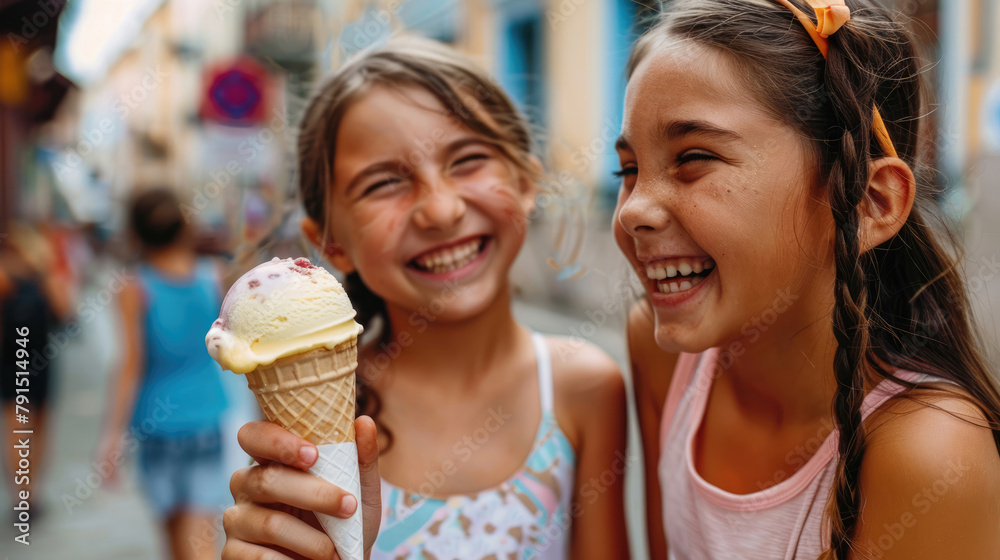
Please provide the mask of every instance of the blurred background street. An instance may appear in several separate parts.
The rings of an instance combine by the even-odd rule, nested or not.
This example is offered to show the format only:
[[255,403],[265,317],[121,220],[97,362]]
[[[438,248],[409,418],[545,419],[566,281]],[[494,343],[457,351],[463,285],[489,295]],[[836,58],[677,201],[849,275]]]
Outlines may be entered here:
[[[616,284],[630,278],[609,231],[616,190],[614,141],[620,128],[625,66],[631,43],[649,24],[656,1],[625,0],[0,0],[0,247],[16,246],[28,264],[59,278],[52,290],[66,302],[39,358],[51,364],[46,451],[33,504],[30,548],[14,542],[11,483],[0,484],[0,558],[152,559],[166,557],[158,521],[137,487],[133,456],[114,484],[103,475],[97,456],[124,345],[118,300],[136,256],[125,233],[127,204],[136,192],[165,185],[177,191],[186,220],[197,226],[199,252],[213,259],[223,273],[222,289],[249,268],[274,256],[318,256],[298,235],[302,213],[294,187],[294,132],[312,86],[351,55],[405,31],[450,43],[485,67],[512,96],[538,129],[539,147],[548,172],[524,248],[513,271],[518,316],[533,329],[587,339],[614,355],[627,375],[623,315],[599,311],[617,295]],[[928,160],[939,172],[940,202],[966,246],[965,266],[983,337],[995,370],[1000,370],[1000,97],[1000,0],[883,0],[911,21],[926,56],[927,80],[934,87]],[[248,463],[235,445],[236,428],[256,416],[256,403],[241,377],[225,373],[222,380],[230,404],[223,417],[223,451],[229,472]],[[628,479],[630,528],[636,558],[645,558],[644,521],[638,498],[641,462],[636,461]],[[213,531],[201,537],[222,544],[220,501]],[[0,426],[9,432],[13,418],[3,417]],[[3,376],[13,375],[11,363],[3,363]],[[640,453],[633,433],[631,455]]]

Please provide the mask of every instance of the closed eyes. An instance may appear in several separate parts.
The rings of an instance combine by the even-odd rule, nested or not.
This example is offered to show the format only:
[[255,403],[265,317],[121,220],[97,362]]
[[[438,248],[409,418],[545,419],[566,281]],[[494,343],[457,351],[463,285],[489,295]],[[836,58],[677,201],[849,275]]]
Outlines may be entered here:
[[[685,164],[700,161],[710,161],[720,159],[716,156],[707,152],[693,151],[682,153],[676,160],[678,167]],[[627,176],[633,176],[637,174],[638,170],[637,166],[628,166],[612,173],[616,178],[623,178]]]

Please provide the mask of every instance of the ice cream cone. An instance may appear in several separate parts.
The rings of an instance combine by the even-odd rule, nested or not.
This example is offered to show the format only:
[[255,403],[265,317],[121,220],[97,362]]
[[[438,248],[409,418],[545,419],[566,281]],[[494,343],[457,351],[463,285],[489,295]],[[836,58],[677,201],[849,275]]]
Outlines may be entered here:
[[[360,482],[354,424],[355,414],[355,371],[357,367],[357,338],[352,338],[329,350],[322,348],[282,358],[247,373],[248,382],[268,420],[278,424],[316,445],[319,451],[319,458],[310,472],[348,491],[360,500]],[[342,560],[363,560],[363,523],[360,505],[348,520],[317,513],[319,520],[334,542]]]
[[[310,472],[331,482],[361,499],[357,449],[355,438],[355,370],[357,366],[357,338],[364,329],[353,320],[356,314],[343,287],[331,274],[304,258],[283,260],[275,258],[252,269],[235,282],[226,295],[219,317],[206,335],[206,348],[222,367],[238,374],[246,374],[248,382],[267,418],[316,445],[320,455]],[[342,560],[363,560],[363,531],[362,514],[360,505],[350,519],[339,519],[316,513],[319,520],[334,542]]]
[[354,425],[355,411],[355,388],[354,373],[357,366],[356,337],[337,345],[333,350],[322,348],[279,359],[270,364],[261,366],[246,374],[249,387],[254,393],[268,420],[276,423],[317,445],[355,441]]

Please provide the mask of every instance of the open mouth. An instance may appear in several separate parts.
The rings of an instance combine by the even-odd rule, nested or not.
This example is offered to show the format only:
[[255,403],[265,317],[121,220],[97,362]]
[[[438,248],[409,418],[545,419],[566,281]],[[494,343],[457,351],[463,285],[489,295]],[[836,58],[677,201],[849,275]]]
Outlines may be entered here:
[[431,274],[445,274],[459,270],[467,266],[483,253],[490,239],[490,236],[479,236],[448,247],[436,249],[420,254],[409,262],[409,266],[421,272]]
[[646,270],[647,278],[655,281],[656,289],[661,293],[675,293],[682,292],[692,289],[702,282],[715,268],[715,262],[709,257],[680,257],[663,260],[651,265],[647,265]]

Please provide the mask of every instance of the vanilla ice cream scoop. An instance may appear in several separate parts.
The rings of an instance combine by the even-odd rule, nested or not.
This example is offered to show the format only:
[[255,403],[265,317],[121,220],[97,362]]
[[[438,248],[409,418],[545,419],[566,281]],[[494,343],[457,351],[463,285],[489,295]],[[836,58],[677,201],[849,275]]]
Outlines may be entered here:
[[220,316],[213,324],[206,337],[207,350],[222,367],[238,374],[244,374],[260,366],[269,364],[280,358],[323,347],[333,349],[336,345],[360,334],[362,327],[353,320],[356,314],[343,287],[329,272],[304,258],[283,260],[275,258],[247,272],[230,289],[222,305]]

